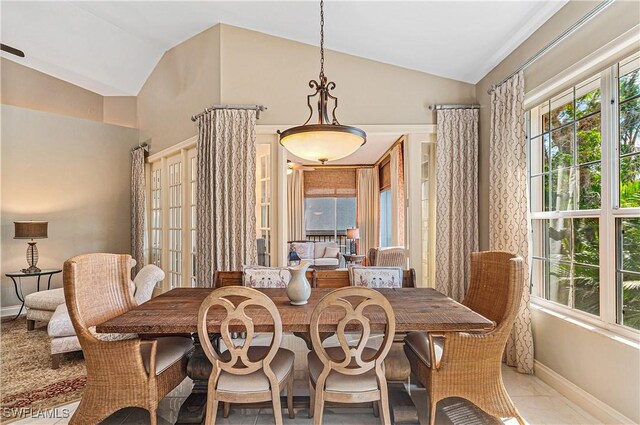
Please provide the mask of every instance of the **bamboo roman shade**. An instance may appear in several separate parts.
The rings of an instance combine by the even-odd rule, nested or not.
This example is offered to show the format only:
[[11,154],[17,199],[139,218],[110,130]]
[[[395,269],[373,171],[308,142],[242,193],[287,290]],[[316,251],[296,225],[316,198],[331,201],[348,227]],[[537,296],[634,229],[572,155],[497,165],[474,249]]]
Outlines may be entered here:
[[317,168],[315,171],[304,171],[304,193],[305,197],[356,197],[356,168],[339,168],[321,169]]
[[390,159],[388,155],[379,165],[379,173],[380,191],[387,190],[391,188],[391,172]]

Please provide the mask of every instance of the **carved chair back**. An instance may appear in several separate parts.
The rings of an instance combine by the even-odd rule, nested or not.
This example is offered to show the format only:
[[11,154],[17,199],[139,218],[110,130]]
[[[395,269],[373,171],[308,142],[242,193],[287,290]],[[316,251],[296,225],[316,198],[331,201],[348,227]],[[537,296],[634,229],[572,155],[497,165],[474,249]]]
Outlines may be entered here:
[[[395,333],[395,314],[389,302],[382,294],[375,290],[363,287],[348,287],[335,290],[325,296],[316,306],[311,317],[310,326],[313,348],[324,366],[318,382],[322,389],[323,383],[331,370],[348,375],[359,375],[375,368],[377,375],[384,377],[383,362],[391,347]],[[377,309],[376,313],[385,315],[386,325],[382,343],[373,356],[366,358],[362,357],[371,334],[369,320],[364,311],[367,307]],[[332,358],[323,345],[320,329],[323,314],[332,315],[342,317],[338,324],[336,336],[342,351],[343,358]],[[347,331],[351,331],[353,327],[352,322],[356,322],[362,333],[355,345],[349,345],[346,334]]]
[[[271,370],[270,364],[276,354],[282,339],[282,321],[276,306],[269,297],[257,290],[248,287],[230,286],[214,290],[202,303],[199,310],[198,323],[198,334],[205,353],[213,367],[211,377],[216,383],[221,371],[236,375],[246,375],[262,369],[270,380],[276,376]],[[265,356],[259,359],[250,359],[249,354],[249,349],[254,338],[254,320],[262,320],[270,318],[273,322],[274,328],[273,337]],[[219,354],[214,348],[209,338],[207,327],[207,318],[210,308],[221,307],[226,310],[226,315],[220,325],[220,335],[228,350],[228,353]],[[243,345],[237,345],[232,338],[239,331],[247,332]],[[244,330],[233,328],[242,326]]]

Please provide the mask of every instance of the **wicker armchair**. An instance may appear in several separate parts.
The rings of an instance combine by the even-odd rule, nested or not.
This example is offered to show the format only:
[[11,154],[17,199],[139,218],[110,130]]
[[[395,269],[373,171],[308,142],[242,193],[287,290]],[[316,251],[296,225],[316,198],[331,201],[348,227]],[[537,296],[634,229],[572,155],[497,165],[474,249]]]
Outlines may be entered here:
[[410,333],[405,339],[405,352],[410,362],[412,371],[427,389],[429,395],[430,425],[435,424],[436,405],[438,401],[450,397],[462,397],[472,402],[487,413],[496,417],[515,417],[521,425],[525,423],[509,396],[503,384],[501,370],[503,352],[521,303],[523,287],[523,259],[506,252],[482,252],[472,254],[471,275],[471,282],[463,304],[496,323],[496,327],[490,332],[477,334],[465,333],[426,334],[418,332]]
[[186,378],[187,359],[193,348],[192,339],[181,337],[167,337],[154,340],[141,340],[134,334],[96,334],[95,326],[136,306],[135,300],[128,286],[131,267],[129,255],[105,254],[85,254],[65,261],[63,276],[65,297],[71,321],[78,337],[85,357],[87,373],[87,384],[81,401],[71,420],[71,424],[96,424],[114,412],[125,407],[139,407],[150,411],[150,424],[157,424],[156,409],[160,400]]
[[370,248],[368,254],[367,265],[370,266],[399,267],[406,270],[407,264],[407,260],[406,249],[403,247],[389,247],[387,248]]

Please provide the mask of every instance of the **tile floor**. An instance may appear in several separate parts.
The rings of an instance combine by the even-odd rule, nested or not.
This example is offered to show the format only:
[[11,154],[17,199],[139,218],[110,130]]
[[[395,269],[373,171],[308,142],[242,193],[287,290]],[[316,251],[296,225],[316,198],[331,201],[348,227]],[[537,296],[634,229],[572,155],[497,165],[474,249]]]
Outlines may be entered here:
[[[505,366],[503,372],[505,386],[525,420],[531,425],[600,424],[599,421],[561,395],[536,377],[519,374],[512,369]],[[516,425],[517,421],[510,419],[503,422],[490,417],[480,411],[473,405],[461,399],[448,399],[438,404],[437,423],[442,425],[459,424],[469,425],[502,424]],[[357,408],[326,408],[323,423],[330,425],[379,425],[381,420],[374,417],[371,409]],[[228,419],[219,417],[216,423],[220,425],[261,425],[274,423],[271,409],[245,409],[234,407]],[[173,424],[180,406],[191,388],[191,383],[187,380],[160,402],[158,421],[160,425]],[[148,413],[141,409],[131,408],[118,411],[102,423],[106,425],[135,425],[148,423]],[[29,418],[13,424],[62,425],[69,423],[69,417],[62,418],[65,413],[70,416],[77,407],[78,401],[58,408],[58,412],[47,412],[47,418]],[[422,424],[428,423],[425,390],[412,387],[411,392]],[[296,418],[291,420],[283,412],[285,424],[305,425],[313,423],[308,417],[308,409],[296,410]],[[295,394],[299,394],[307,388],[305,382],[297,382]]]

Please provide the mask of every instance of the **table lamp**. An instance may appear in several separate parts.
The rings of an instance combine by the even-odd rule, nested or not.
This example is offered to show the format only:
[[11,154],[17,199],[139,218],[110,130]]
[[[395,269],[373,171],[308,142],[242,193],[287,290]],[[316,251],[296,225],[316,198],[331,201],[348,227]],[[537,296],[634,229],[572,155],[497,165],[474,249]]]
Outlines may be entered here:
[[352,255],[357,255],[357,244],[356,240],[360,239],[359,230],[358,228],[349,228],[351,229],[347,229],[347,238],[351,240],[351,244],[350,251]]
[[39,257],[37,248],[34,239],[42,239],[48,237],[48,222],[44,221],[16,221],[14,224],[14,239],[29,239],[26,256],[29,267],[20,271],[26,273],[37,273],[41,271],[36,265]]

